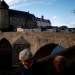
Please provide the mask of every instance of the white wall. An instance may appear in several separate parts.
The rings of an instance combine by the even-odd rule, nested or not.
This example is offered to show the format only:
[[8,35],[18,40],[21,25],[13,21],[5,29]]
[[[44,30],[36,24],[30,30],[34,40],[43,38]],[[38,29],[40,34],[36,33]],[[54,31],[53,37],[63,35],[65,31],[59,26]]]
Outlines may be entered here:
[[33,29],[34,32],[41,32],[41,28],[37,28],[39,29]]
[[45,27],[46,26],[51,26],[50,23],[45,22],[37,21],[37,26],[41,26]]
[[66,30],[65,28],[65,32],[69,32],[69,31],[68,27]]
[[52,31],[55,32],[56,32],[56,28],[52,28]]
[[24,29],[25,32],[32,32],[32,29]]
[[52,32],[52,29],[46,29],[47,31]]

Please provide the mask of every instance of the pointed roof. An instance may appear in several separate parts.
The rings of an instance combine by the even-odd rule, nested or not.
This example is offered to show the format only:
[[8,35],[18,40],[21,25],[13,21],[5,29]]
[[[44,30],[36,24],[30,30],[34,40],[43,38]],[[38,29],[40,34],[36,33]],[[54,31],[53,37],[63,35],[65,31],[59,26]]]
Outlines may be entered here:
[[2,1],[0,0],[0,8],[6,9],[10,8],[9,7],[5,1],[3,0]]
[[21,37],[16,40],[13,44],[29,44],[24,38],[22,35]]

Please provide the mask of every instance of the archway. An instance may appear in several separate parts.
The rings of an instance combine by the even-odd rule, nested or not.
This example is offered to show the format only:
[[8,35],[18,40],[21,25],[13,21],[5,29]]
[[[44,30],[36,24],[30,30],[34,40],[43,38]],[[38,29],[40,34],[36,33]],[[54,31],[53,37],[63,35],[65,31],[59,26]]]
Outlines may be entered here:
[[1,38],[0,45],[0,70],[5,71],[11,70],[12,68],[12,47],[10,43],[7,39],[3,38],[2,40]]
[[48,44],[42,47],[38,50],[37,51],[34,55],[35,60],[37,60],[41,58],[45,57],[51,54],[53,54],[57,52],[65,49],[65,48],[57,44],[51,43],[49,44]]
[[65,48],[59,45],[58,45],[52,50],[51,54],[53,54],[60,51],[65,49]]
[[51,43],[49,44],[48,44],[42,47],[38,50],[37,51],[34,55],[35,60],[37,60],[46,56],[50,55],[50,54],[52,51],[57,45],[58,44]]

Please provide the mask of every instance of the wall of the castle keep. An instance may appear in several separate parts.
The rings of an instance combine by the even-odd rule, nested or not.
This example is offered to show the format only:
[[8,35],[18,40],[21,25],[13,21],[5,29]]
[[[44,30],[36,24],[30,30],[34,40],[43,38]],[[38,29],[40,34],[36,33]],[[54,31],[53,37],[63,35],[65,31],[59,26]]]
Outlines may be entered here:
[[62,46],[66,48],[70,47],[71,46],[75,45],[75,33],[59,33],[45,32],[3,32],[5,33],[0,33],[0,41],[2,38],[6,38],[11,44],[12,46],[13,44],[19,37],[23,36],[24,37],[26,41],[30,43],[30,49],[31,49],[34,55],[36,51],[43,46],[47,44],[54,43]]

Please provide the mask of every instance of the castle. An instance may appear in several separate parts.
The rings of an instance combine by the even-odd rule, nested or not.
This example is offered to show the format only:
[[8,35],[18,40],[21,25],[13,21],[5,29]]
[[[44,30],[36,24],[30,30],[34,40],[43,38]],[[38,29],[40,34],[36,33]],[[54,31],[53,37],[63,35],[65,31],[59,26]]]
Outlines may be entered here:
[[[3,0],[2,1],[0,0],[0,30],[1,30],[5,29],[3,30],[8,29],[11,27],[13,27],[15,29],[18,27],[31,28],[36,28],[37,26],[37,21],[35,20],[37,20],[34,14],[32,14],[28,12],[22,11],[11,9],[9,9],[9,7],[5,1]],[[49,22],[50,24],[50,21]]]

